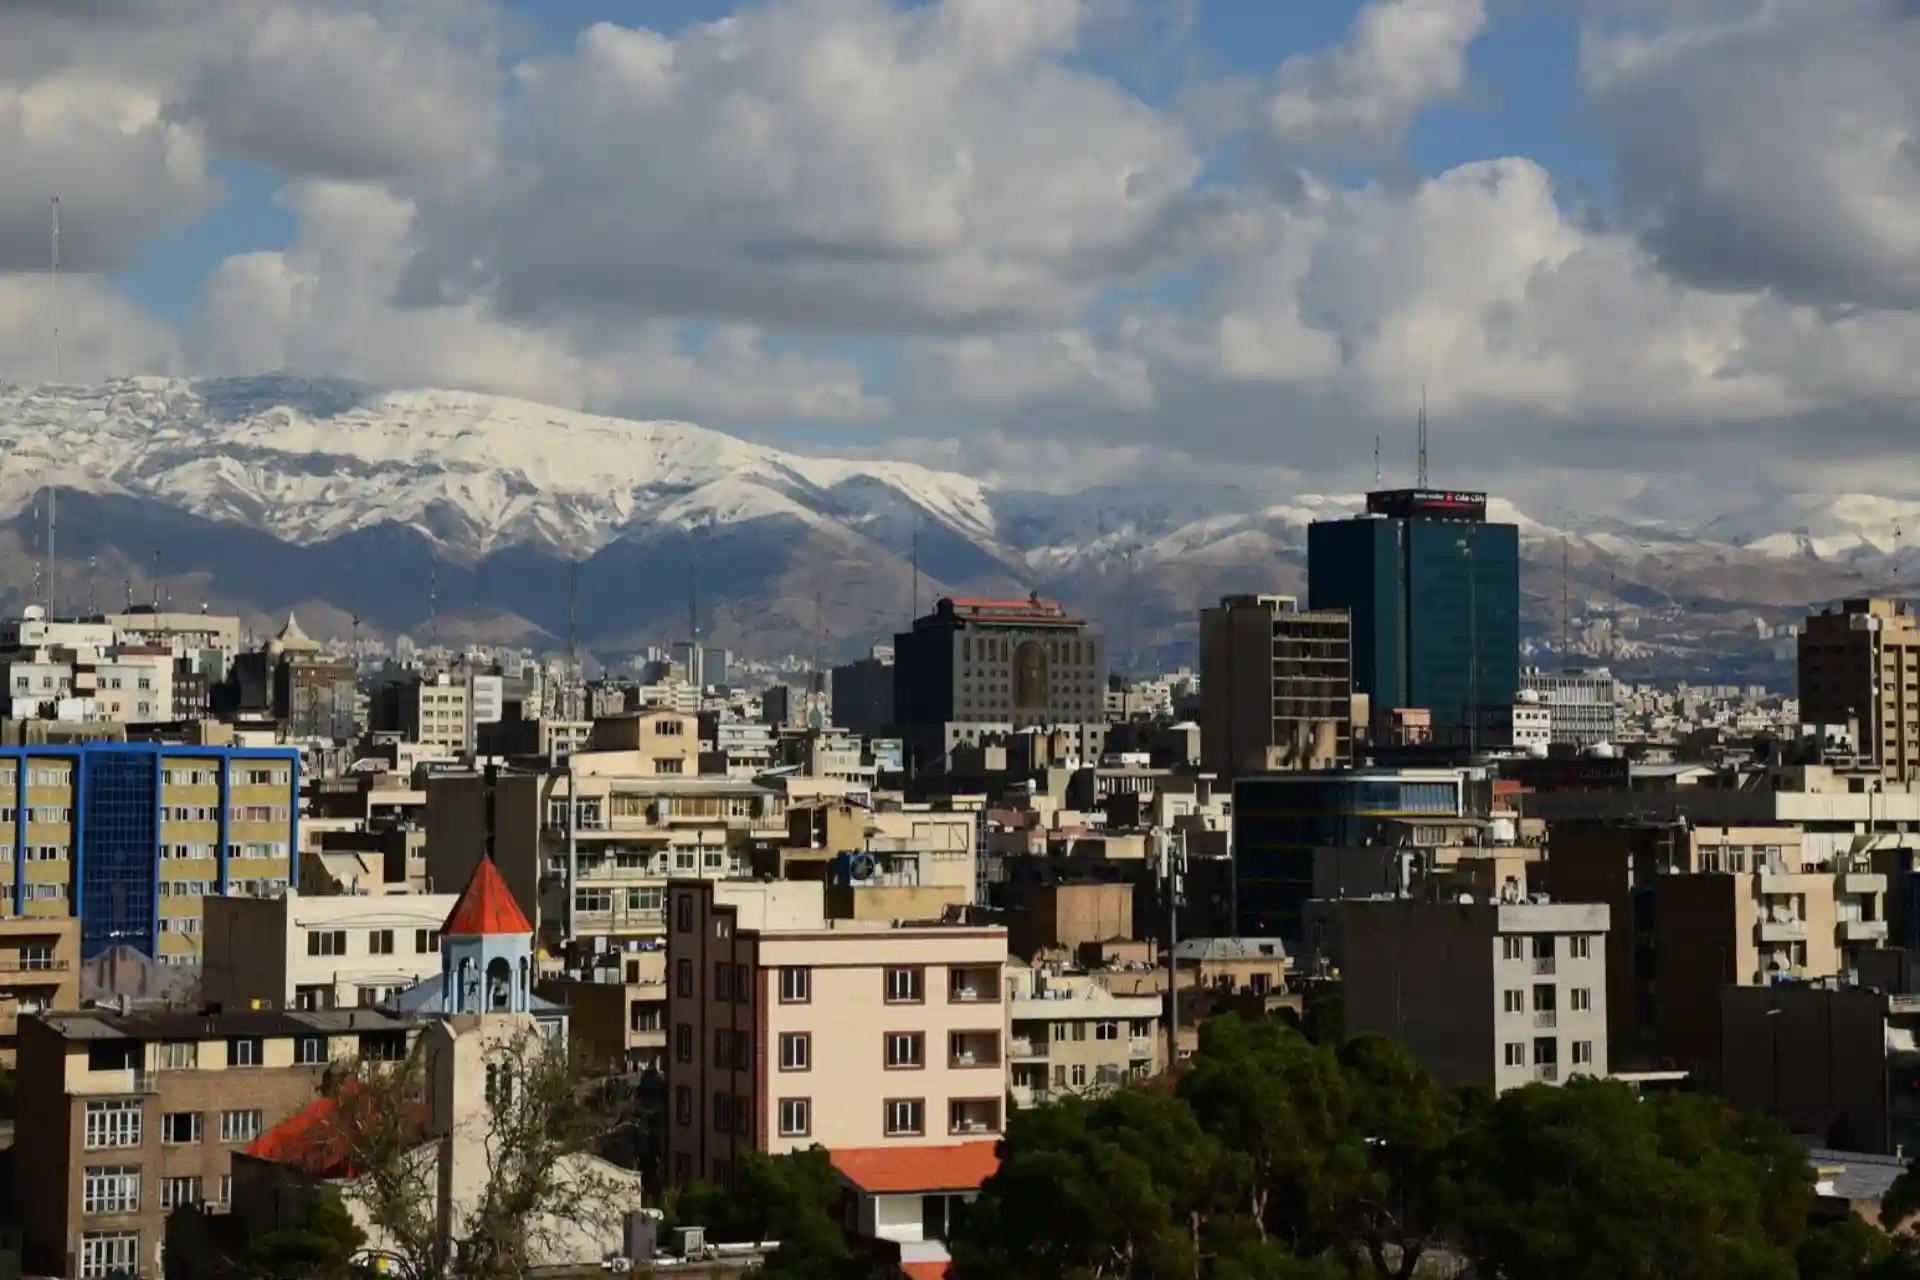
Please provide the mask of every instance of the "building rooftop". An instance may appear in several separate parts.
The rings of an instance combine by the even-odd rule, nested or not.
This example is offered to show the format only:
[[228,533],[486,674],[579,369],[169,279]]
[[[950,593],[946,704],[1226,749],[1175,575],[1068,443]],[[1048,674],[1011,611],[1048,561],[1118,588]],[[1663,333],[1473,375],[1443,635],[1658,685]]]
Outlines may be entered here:
[[904,1194],[947,1191],[974,1191],[998,1169],[997,1141],[974,1141],[940,1146],[912,1147],[841,1148],[829,1152],[834,1167],[848,1183],[869,1194]]
[[398,1030],[416,1025],[414,1020],[375,1009],[361,1008],[348,1010],[302,1011],[254,1009],[223,1010],[165,1009],[122,1012],[112,1009],[92,1009],[44,1013],[36,1016],[66,1039],[79,1041],[197,1039],[261,1036],[291,1036]]
[[1276,938],[1190,938],[1178,942],[1174,949],[1175,959],[1196,961],[1274,958],[1287,960],[1288,954],[1283,944]]

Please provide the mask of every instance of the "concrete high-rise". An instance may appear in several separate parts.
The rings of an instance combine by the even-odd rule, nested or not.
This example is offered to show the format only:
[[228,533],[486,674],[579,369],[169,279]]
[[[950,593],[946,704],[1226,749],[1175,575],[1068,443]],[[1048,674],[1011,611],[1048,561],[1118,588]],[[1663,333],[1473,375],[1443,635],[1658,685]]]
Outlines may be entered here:
[[1366,514],[1348,519],[1316,522],[1309,527],[1309,607],[1314,611],[1345,608],[1352,618],[1353,680],[1355,692],[1367,694],[1374,718],[1402,708],[1427,708],[1437,726],[1469,725],[1473,707],[1511,706],[1519,683],[1519,562],[1517,525],[1487,522],[1485,493],[1421,489],[1369,493]]
[[1810,617],[1798,641],[1798,680],[1802,723],[1818,725],[1853,725],[1858,735],[1856,746],[1893,781],[1910,782],[1920,775],[1920,629],[1908,608],[1887,599],[1852,599]]
[[1225,596],[1218,607],[1202,610],[1200,634],[1201,686],[1201,749],[1204,769],[1226,778],[1283,770],[1333,768],[1350,762],[1352,707],[1351,621],[1346,609],[1302,610],[1294,597],[1269,595]]

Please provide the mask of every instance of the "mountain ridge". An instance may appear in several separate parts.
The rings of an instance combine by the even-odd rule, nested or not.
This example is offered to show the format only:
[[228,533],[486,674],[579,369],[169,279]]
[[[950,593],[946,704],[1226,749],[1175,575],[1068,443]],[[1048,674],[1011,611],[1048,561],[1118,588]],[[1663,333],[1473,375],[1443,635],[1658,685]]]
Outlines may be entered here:
[[[98,595],[101,572],[148,586],[142,563],[158,549],[168,581],[243,612],[275,609],[290,596],[322,599],[384,631],[417,631],[431,613],[468,615],[478,629],[564,631],[564,564],[577,561],[595,599],[581,608],[584,640],[618,647],[682,633],[691,573],[713,612],[707,633],[750,650],[855,649],[896,629],[911,610],[916,576],[922,605],[938,590],[1047,590],[1134,639],[1133,652],[1177,653],[1189,642],[1193,609],[1222,590],[1300,590],[1307,523],[1357,510],[1360,494],[1273,494],[1228,487],[1103,487],[1057,495],[1007,488],[912,463],[793,453],[690,423],[619,418],[461,390],[381,390],[335,380],[273,375],[201,382],[140,376],[89,387],[0,385],[0,516],[10,533],[0,552],[0,579],[23,601],[38,552],[37,497],[49,483],[61,489],[61,549],[90,561],[88,589]],[[1793,496],[1687,525],[1620,514],[1551,523],[1496,497],[1489,515],[1521,526],[1536,624],[1559,607],[1540,575],[1567,563],[1566,589],[1585,600],[1779,610],[1896,580],[1912,554],[1903,539],[1920,503],[1854,494]]]

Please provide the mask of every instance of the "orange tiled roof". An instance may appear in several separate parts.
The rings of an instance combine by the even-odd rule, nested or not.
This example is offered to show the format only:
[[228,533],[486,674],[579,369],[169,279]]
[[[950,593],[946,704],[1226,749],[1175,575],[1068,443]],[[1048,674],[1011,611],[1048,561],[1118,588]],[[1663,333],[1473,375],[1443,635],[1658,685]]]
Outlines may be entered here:
[[943,1261],[921,1261],[901,1263],[900,1271],[905,1280],[946,1280],[950,1263]]
[[533,928],[490,858],[482,857],[461,897],[443,924],[441,934],[446,937],[504,934],[532,934]]
[[914,1147],[847,1148],[831,1150],[830,1157],[836,1169],[848,1182],[869,1193],[902,1193],[975,1190],[998,1169],[997,1142],[989,1140],[938,1146]]
[[352,1177],[348,1160],[348,1133],[339,1103],[334,1097],[324,1095],[317,1098],[295,1115],[265,1131],[246,1148],[246,1154],[296,1166],[309,1173],[321,1177]]

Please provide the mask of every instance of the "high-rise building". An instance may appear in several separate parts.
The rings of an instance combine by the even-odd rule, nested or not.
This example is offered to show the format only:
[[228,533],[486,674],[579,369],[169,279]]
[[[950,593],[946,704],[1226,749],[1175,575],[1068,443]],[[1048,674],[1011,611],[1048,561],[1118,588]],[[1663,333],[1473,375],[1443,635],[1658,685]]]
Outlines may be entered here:
[[1072,733],[1082,756],[1097,755],[1105,726],[1105,641],[1060,605],[1035,595],[1023,600],[941,598],[932,612],[914,620],[913,630],[895,636],[894,714],[915,768],[931,767],[957,745],[989,735],[1042,727],[1097,726]]
[[1519,678],[1519,562],[1517,525],[1487,522],[1485,493],[1402,489],[1369,493],[1366,514],[1309,526],[1309,607],[1313,610],[1344,608],[1352,615],[1353,689],[1369,696],[1370,713],[1377,718],[1403,708],[1427,708],[1438,726],[1472,724],[1471,707],[1513,705]]
[[1352,677],[1350,617],[1344,609],[1302,611],[1293,596],[1239,595],[1224,597],[1219,606],[1201,611],[1201,744],[1203,768],[1226,778],[1289,769],[1324,769],[1346,764],[1351,760]]
[[894,671],[892,650],[878,645],[869,656],[832,669],[830,685],[834,725],[864,737],[876,736],[886,731],[894,720]]
[[128,946],[169,964],[196,964],[201,959],[202,897],[228,893],[262,896],[285,892],[295,875],[298,844],[299,753],[290,749],[160,745],[146,743],[90,742],[0,748],[0,900],[14,915],[78,917],[83,960],[116,946]]
[[1854,725],[1861,754],[1877,763],[1890,780],[1908,782],[1920,776],[1920,628],[1910,610],[1887,599],[1852,599],[1810,617],[1798,640],[1798,672],[1801,722],[1811,725]]

